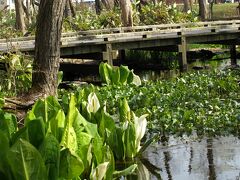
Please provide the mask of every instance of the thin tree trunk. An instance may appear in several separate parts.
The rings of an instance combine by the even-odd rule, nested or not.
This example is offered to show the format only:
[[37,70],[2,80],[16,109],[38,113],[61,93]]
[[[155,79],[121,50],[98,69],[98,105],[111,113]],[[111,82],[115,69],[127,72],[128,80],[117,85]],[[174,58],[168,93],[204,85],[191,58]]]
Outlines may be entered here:
[[101,5],[101,1],[99,0],[95,0],[95,6],[96,14],[99,15],[101,14],[102,9]]
[[131,4],[130,0],[120,0],[121,15],[123,24],[123,26],[127,27],[128,26],[133,26],[132,10]]
[[184,12],[187,12],[189,9],[189,1],[188,0],[184,0]]
[[199,0],[199,15],[202,21],[206,20],[208,16],[208,5],[207,0]]
[[76,17],[76,11],[74,6],[72,0],[67,0],[69,1],[69,5],[71,10],[72,17]]
[[15,4],[16,18],[16,29],[21,31],[24,34],[26,32],[26,28],[24,20],[24,11],[23,7],[22,0],[15,0]]
[[66,1],[67,0],[41,0],[40,2],[38,18],[37,19],[37,24],[35,44],[35,58],[33,64],[32,86],[32,90],[36,92],[42,93],[48,95],[57,95],[57,85],[59,65],[60,53],[60,42],[62,25],[63,13]]

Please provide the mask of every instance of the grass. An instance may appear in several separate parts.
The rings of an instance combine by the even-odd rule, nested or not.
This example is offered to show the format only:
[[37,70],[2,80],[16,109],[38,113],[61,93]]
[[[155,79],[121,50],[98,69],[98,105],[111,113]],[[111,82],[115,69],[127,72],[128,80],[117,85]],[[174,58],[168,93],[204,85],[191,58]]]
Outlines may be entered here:
[[[213,19],[226,18],[232,17],[235,16],[235,17],[238,16],[238,8],[237,10],[238,3],[223,3],[219,4],[214,4],[213,7]],[[198,12],[198,4],[194,4],[193,6],[193,10],[197,12]],[[179,8],[182,9],[183,7],[183,5],[180,5]]]

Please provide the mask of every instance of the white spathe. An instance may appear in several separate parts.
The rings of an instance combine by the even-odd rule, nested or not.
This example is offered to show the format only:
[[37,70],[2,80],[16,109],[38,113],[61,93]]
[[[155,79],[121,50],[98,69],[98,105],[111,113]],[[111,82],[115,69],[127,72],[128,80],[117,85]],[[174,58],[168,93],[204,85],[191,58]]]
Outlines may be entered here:
[[106,173],[108,164],[109,164],[109,162],[105,162],[100,164],[93,170],[92,177],[91,179],[94,180],[102,180],[104,177]]
[[90,93],[88,97],[87,111],[90,113],[96,113],[100,107],[100,104],[98,99],[95,93]]
[[140,117],[138,117],[134,115],[133,117],[134,121],[134,125],[136,134],[136,139],[135,144],[136,142],[137,151],[139,151],[141,147],[140,144],[141,140],[143,137],[145,133],[147,125],[147,121],[146,118],[148,115],[149,114],[145,114]]

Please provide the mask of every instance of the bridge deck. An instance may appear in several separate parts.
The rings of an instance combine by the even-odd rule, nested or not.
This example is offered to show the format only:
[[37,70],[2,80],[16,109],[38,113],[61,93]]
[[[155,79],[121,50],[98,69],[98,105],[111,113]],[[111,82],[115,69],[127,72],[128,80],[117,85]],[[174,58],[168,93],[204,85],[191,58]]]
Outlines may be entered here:
[[[153,25],[145,26],[127,27],[106,29],[63,33],[61,40],[61,56],[70,56],[84,54],[108,52],[107,59],[112,58],[109,54],[113,50],[138,49],[166,46],[182,46],[180,51],[184,52],[186,44],[202,43],[213,44],[211,43],[228,44],[239,44],[240,30],[240,20],[236,20],[232,21],[221,21],[203,22],[193,23],[175,24]],[[34,51],[34,36],[29,37],[24,37],[8,39],[0,39],[0,52],[17,51],[33,53]]]

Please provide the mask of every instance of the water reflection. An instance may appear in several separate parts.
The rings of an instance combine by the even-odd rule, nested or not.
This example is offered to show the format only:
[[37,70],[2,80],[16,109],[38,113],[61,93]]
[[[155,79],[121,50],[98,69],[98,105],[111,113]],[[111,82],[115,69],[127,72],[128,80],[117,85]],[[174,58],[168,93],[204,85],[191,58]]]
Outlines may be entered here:
[[[185,138],[183,139],[170,137],[167,143],[161,143],[150,146],[143,154],[143,160],[139,161],[138,164],[139,166],[134,179],[147,180],[157,180],[161,179],[166,180],[240,180],[240,139],[230,136],[228,137],[208,138],[204,138],[200,140],[193,140],[193,138]],[[127,179],[132,179],[130,175]]]

